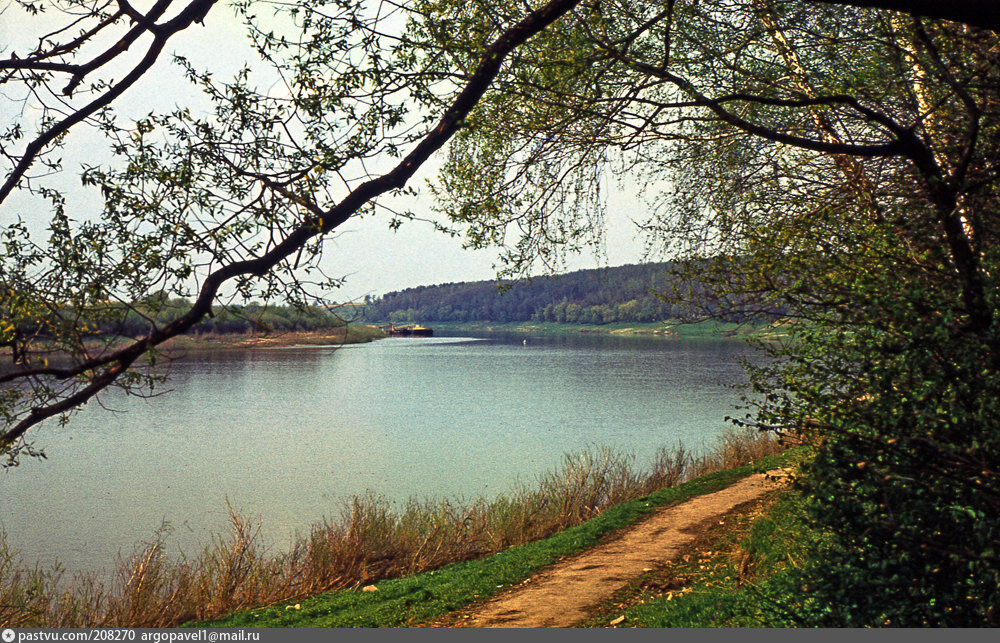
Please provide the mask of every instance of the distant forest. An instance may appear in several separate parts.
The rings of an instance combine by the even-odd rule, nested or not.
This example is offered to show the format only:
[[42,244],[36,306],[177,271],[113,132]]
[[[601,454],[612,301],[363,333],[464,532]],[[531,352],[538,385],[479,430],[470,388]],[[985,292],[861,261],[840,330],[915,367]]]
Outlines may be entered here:
[[[213,306],[211,314],[187,331],[186,335],[211,334],[242,334],[256,332],[316,331],[343,327],[346,321],[326,308],[315,306],[265,305],[255,302],[245,305]],[[130,336],[141,336],[149,332],[151,325],[162,327],[187,312],[191,305],[187,299],[167,299],[155,294],[150,300],[134,304],[123,313],[111,314],[112,320],[98,324],[104,334]]]
[[[34,320],[28,320],[11,329],[16,338],[43,338],[55,336],[55,328],[67,319],[86,319],[84,336],[126,337],[141,337],[149,334],[152,328],[162,328],[188,312],[192,302],[182,298],[170,298],[161,292],[131,304],[109,303],[81,311],[68,308],[49,313]],[[256,302],[247,305],[213,306],[211,313],[184,334],[190,335],[209,334],[244,334],[248,333],[328,330],[343,327],[348,321],[325,308],[312,306],[265,305]],[[356,308],[348,307],[346,311],[352,315],[358,314]]]
[[[510,283],[483,281],[424,286],[389,293],[378,299],[368,301],[365,315],[368,321],[401,323],[442,321],[453,322],[479,321],[512,322],[534,321],[600,325],[617,322],[639,323],[663,321],[691,316],[695,311],[693,307],[668,303],[658,295],[672,288],[671,263],[652,263],[578,271],[560,275]],[[746,315],[734,314],[729,321],[745,321]],[[708,302],[700,302],[698,307],[703,308]]]

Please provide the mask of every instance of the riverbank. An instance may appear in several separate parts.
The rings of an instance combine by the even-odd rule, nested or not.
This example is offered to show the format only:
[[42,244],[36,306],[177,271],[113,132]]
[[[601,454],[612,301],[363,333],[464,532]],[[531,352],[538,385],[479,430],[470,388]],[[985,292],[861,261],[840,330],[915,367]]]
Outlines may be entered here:
[[[700,475],[689,481],[657,491],[611,507],[594,518],[543,539],[510,548],[488,557],[448,565],[422,573],[328,593],[302,600],[235,612],[224,619],[190,624],[197,627],[360,627],[489,626],[488,615],[497,611],[497,604],[529,605],[536,599],[522,597],[563,568],[568,566],[577,583],[587,576],[591,565],[580,562],[615,546],[617,538],[629,539],[640,531],[658,535],[671,530],[661,523],[677,522],[679,509],[686,516],[671,529],[684,528],[685,534],[667,534],[680,542],[689,543],[715,521],[747,493],[755,499],[777,490],[763,473],[779,467],[791,467],[805,456],[805,451],[798,449],[759,458],[751,464]],[[619,574],[613,560],[595,573],[604,581]],[[572,583],[553,587],[549,582],[542,592],[573,592]],[[530,605],[530,611],[546,611],[544,606]],[[516,618],[512,611],[499,608],[507,617]],[[485,623],[468,623],[482,615]],[[761,492],[748,492],[759,483]],[[718,496],[728,496],[720,504]]]
[[[412,501],[400,509],[379,496],[358,497],[347,503],[339,520],[324,521],[293,542],[290,549],[281,553],[266,551],[259,538],[260,526],[234,514],[230,534],[218,536],[202,554],[180,560],[168,560],[162,533],[121,560],[115,583],[103,587],[88,578],[62,579],[58,574],[24,565],[0,542],[0,625],[26,627],[165,627],[196,619],[211,619],[256,605],[282,605],[270,611],[293,617],[294,605],[313,600],[352,605],[360,601],[384,616],[376,620],[352,612],[339,615],[338,625],[396,626],[409,624],[413,618],[433,618],[489,594],[560,557],[593,545],[606,534],[633,522],[661,505],[715,490],[790,455],[765,434],[728,434],[713,453],[697,458],[681,450],[664,451],[650,469],[636,470],[632,458],[603,449],[566,457],[563,467],[539,479],[536,486],[519,485],[513,492],[496,499]],[[409,588],[401,598],[387,588]],[[379,592],[358,590],[377,584]],[[734,470],[738,461],[755,463]],[[245,618],[259,619],[260,609]]]
[[792,479],[785,469],[776,469],[763,473],[755,473],[717,491],[704,494],[683,502],[660,508],[651,515],[597,546],[558,562],[496,597],[432,623],[437,627],[496,628],[555,628],[572,627],[587,619],[594,605],[613,596],[626,580],[637,578],[650,570],[673,563],[681,549],[692,544],[708,526],[716,523],[742,506],[786,491]]
[[162,347],[167,350],[242,350],[264,348],[278,348],[298,346],[343,345],[366,343],[386,337],[385,333],[376,326],[364,324],[350,324],[344,327],[306,331],[277,331],[265,333],[231,334],[219,334],[215,333],[179,336],[167,341]]
[[[170,339],[159,346],[160,350],[173,357],[190,352],[233,351],[300,346],[335,346],[367,343],[386,337],[386,333],[375,325],[361,324],[350,324],[346,326],[308,331],[276,331],[260,333],[202,333],[191,335],[181,335]],[[9,360],[10,347],[0,347],[0,362]],[[49,359],[58,360],[61,354],[49,355]],[[94,351],[104,348],[95,344]],[[115,345],[124,346],[124,342]]]
[[548,322],[504,322],[477,321],[473,322],[420,322],[425,326],[431,327],[438,336],[451,331],[464,333],[477,332],[569,335],[574,334],[604,334],[620,336],[647,336],[668,339],[743,339],[754,337],[778,338],[786,334],[785,324],[779,322],[772,324],[743,324],[706,321],[691,323],[675,322],[635,323],[621,322],[598,325]]

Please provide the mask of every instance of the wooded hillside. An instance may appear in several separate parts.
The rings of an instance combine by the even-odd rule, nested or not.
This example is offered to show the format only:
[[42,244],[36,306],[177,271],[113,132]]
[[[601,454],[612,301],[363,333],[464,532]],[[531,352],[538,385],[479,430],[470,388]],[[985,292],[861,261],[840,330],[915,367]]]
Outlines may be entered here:
[[[389,293],[369,304],[366,315],[370,322],[390,321],[396,323],[446,321],[454,322],[477,321],[511,322],[520,321],[538,321],[587,324],[604,324],[616,322],[653,322],[689,316],[697,313],[692,307],[669,303],[662,298],[663,294],[675,288],[670,272],[671,263],[652,263],[576,271],[566,274],[515,282],[479,281],[416,287]],[[744,321],[746,316],[735,312],[731,321]]]

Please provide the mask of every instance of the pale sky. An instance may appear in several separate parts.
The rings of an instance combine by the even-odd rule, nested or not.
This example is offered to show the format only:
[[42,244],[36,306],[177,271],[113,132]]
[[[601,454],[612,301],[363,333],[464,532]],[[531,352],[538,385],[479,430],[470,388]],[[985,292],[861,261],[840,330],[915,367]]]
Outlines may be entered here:
[[[407,222],[397,231],[389,230],[389,215],[350,220],[336,231],[327,246],[323,266],[330,276],[346,276],[346,284],[328,296],[337,301],[357,300],[369,294],[375,296],[408,287],[440,283],[492,279],[498,254],[495,250],[472,251],[462,248],[462,240],[437,232],[427,223]],[[229,76],[241,65],[249,52],[243,31],[227,6],[216,6],[203,27],[195,26],[171,40],[171,50],[183,54],[198,66],[212,69],[221,78]],[[629,217],[642,219],[643,210],[639,200],[610,186],[605,186],[605,194],[610,193],[605,246],[601,258],[591,253],[568,258],[567,269],[591,268],[642,262],[644,245]],[[117,104],[118,111],[139,118],[154,109],[168,110],[176,104],[189,104],[191,88],[181,77],[177,67],[164,54],[156,67]],[[71,133],[64,156],[66,170],[72,185],[78,185],[79,162],[92,162],[102,154],[103,144],[93,133],[81,130]],[[0,42],[16,49],[27,49],[27,43],[18,39],[25,36],[7,13],[0,14]],[[94,215],[99,204],[79,188],[70,196],[71,216],[82,218]],[[0,216],[6,224],[16,212],[27,218],[38,206],[27,199],[14,197],[0,207]],[[424,194],[411,202],[398,204],[420,216],[431,217],[428,195]],[[411,186],[420,189],[433,171],[433,162],[410,181]],[[34,218],[43,226],[47,218]]]

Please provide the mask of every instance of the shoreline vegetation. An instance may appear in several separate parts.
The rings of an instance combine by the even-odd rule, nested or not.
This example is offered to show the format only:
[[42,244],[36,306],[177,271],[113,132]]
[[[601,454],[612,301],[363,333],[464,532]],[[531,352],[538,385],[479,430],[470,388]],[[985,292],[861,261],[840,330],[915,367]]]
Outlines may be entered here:
[[[243,350],[266,348],[284,348],[298,346],[335,346],[367,343],[388,336],[376,326],[367,324],[349,324],[340,327],[312,330],[287,330],[233,333],[207,332],[176,336],[163,343],[159,349],[172,358],[187,352]],[[11,349],[7,347],[0,347],[0,362],[10,359]],[[116,344],[94,343],[94,349],[105,349]],[[54,358],[59,357],[59,352],[53,352],[50,356]]]
[[[503,322],[477,321],[473,322],[427,322],[420,324],[431,328],[438,337],[450,331],[465,333],[474,332],[561,335],[596,334],[655,337],[667,339],[744,339],[761,336],[776,337],[784,335],[782,323],[767,324],[729,323],[711,321],[691,322],[615,323],[599,325],[546,322]],[[337,328],[302,331],[282,331],[247,333],[204,333],[175,337],[165,344],[166,349],[219,350],[367,343],[388,336],[377,324],[353,322]]]
[[[157,347],[166,354],[179,351],[222,350],[303,345],[343,345],[369,342],[387,336],[378,326],[361,322],[353,305],[328,308],[314,306],[266,305],[255,302],[239,306],[215,306],[207,317],[183,334],[172,337]],[[59,339],[58,325],[62,319],[77,314],[70,309],[62,310],[53,316],[9,327],[0,339],[0,371],[10,363],[14,369],[22,368],[30,362],[61,361],[89,358],[125,348],[134,341],[149,336],[153,328],[162,328],[174,322],[190,310],[191,301],[159,293],[130,305],[108,303],[93,310],[79,311],[79,318],[87,320],[86,332]]]
[[[786,334],[781,322],[770,324],[729,323],[710,321],[692,322],[616,323],[596,325],[549,322],[484,322],[428,322],[422,325],[430,327],[438,337],[450,331],[465,333],[473,332],[558,335],[603,334],[618,336],[638,336],[668,339],[733,339],[742,340],[760,337],[777,338]],[[389,337],[377,324],[351,322],[339,327],[313,330],[281,330],[265,332],[231,333],[206,332],[175,337],[164,344],[163,348],[167,353],[258,349],[263,348],[286,348],[298,346],[333,346],[366,343]]]
[[[604,334],[618,336],[639,336],[669,339],[747,339],[763,337],[775,339],[786,335],[783,322],[768,324],[730,323],[710,321],[692,322],[673,321],[669,322],[634,323],[622,322],[598,325],[549,322],[501,322],[478,321],[474,322],[427,322],[422,324],[431,328],[438,336],[449,331],[465,333],[474,332],[561,335],[588,334]],[[267,348],[285,348],[299,346],[332,346],[368,343],[389,336],[375,323],[349,322],[340,326],[307,330],[274,330],[239,332],[198,332],[177,336],[164,343],[161,348],[165,353],[240,350]],[[0,345],[0,361],[10,358],[11,348]]]
[[348,345],[352,344],[367,343],[387,336],[379,327],[368,324],[353,323],[337,328],[302,331],[285,331],[238,333],[205,333],[176,336],[162,346],[168,351],[183,350],[231,350],[304,346]]
[[[65,578],[58,565],[30,568],[0,538],[0,627],[167,627],[219,618],[237,611],[311,600],[342,602],[373,601],[390,615],[389,619],[351,616],[327,626],[403,626],[442,615],[546,565],[556,558],[589,547],[605,534],[637,520],[656,506],[715,490],[791,454],[771,434],[729,430],[709,454],[697,457],[682,447],[662,450],[648,469],[637,469],[633,458],[604,448],[566,456],[560,469],[538,478],[534,486],[519,484],[512,492],[494,499],[409,501],[398,507],[375,494],[352,498],[343,505],[340,518],[316,524],[284,553],[272,554],[260,542],[258,525],[232,512],[230,533],[218,536],[195,558],[167,559],[162,534],[119,559],[115,580],[106,584],[92,577]],[[244,613],[221,625],[256,626],[266,611],[270,624],[296,626],[294,608],[271,608]],[[408,587],[417,584],[406,600],[407,610],[394,603],[384,604],[360,589],[385,580]],[[421,583],[437,584],[457,573],[456,586],[447,588],[445,599],[437,600]]]
[[674,320],[663,322],[617,322],[599,325],[552,322],[497,322],[485,321],[463,322],[421,322],[437,331],[542,334],[604,334],[622,336],[651,336],[669,339],[690,339],[701,338],[712,339],[764,337],[775,338],[785,335],[787,322],[782,321],[766,324],[737,323],[710,321],[686,322]]

